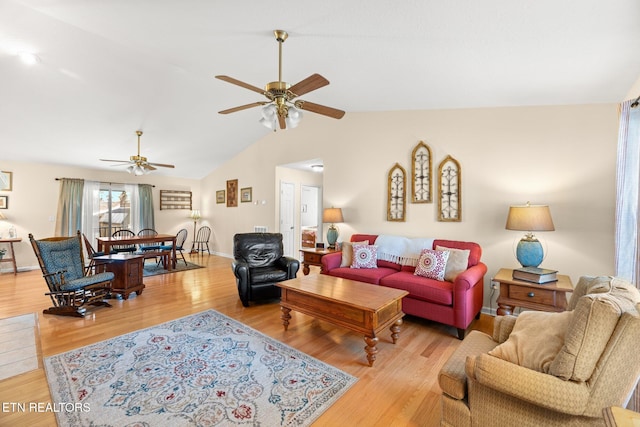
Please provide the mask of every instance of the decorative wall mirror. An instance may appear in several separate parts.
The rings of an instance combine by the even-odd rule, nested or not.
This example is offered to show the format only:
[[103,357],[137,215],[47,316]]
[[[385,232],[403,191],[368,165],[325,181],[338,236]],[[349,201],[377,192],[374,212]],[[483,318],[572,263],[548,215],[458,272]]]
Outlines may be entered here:
[[405,221],[406,203],[406,172],[404,168],[397,163],[389,170],[388,179],[388,189],[387,212],[387,221]]
[[462,198],[461,197],[461,169],[459,163],[452,156],[447,156],[440,164],[438,170],[438,221],[457,222],[461,221]]
[[412,155],[412,203],[428,203],[432,202],[432,157],[430,149],[424,142],[420,141],[413,150]]

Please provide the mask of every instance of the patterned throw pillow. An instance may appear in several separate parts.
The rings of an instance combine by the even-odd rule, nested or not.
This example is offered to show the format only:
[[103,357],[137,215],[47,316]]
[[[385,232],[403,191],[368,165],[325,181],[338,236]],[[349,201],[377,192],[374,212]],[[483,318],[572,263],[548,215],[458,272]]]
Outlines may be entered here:
[[440,251],[428,249],[422,249],[414,274],[417,275],[433,279],[443,281],[447,262],[449,255],[449,251]]
[[353,258],[353,247],[352,249],[353,244],[369,244],[368,240],[357,242],[342,242],[342,258],[341,262],[340,267],[347,267],[351,266]]
[[377,268],[377,246],[373,245],[357,244],[352,245],[353,252],[353,256],[352,261],[351,268],[366,269]]

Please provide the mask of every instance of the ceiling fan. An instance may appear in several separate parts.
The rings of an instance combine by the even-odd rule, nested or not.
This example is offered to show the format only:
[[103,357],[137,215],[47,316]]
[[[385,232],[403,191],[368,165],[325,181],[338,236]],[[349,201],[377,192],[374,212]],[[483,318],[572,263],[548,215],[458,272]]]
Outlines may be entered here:
[[345,111],[302,100],[295,98],[330,84],[328,80],[318,74],[314,74],[292,86],[286,82],[282,81],[282,45],[288,36],[288,32],[281,30],[274,30],[274,34],[279,46],[279,66],[278,81],[267,83],[264,90],[225,75],[217,75],[216,78],[242,87],[264,95],[268,100],[244,105],[220,111],[219,114],[227,114],[259,106],[265,106],[262,110],[262,118],[260,122],[267,127],[275,131],[278,123],[281,129],[293,128],[297,126],[303,116],[301,110],[308,111],[337,119],[343,118]]
[[100,159],[101,161],[110,162],[116,162],[121,164],[113,166],[118,166],[128,164],[127,168],[128,172],[137,176],[143,175],[155,170],[159,167],[173,168],[176,166],[168,164],[153,163],[147,162],[147,158],[140,155],[140,138],[143,132],[139,130],[136,133],[138,137],[138,150],[137,155],[130,156],[130,160],[116,160]]

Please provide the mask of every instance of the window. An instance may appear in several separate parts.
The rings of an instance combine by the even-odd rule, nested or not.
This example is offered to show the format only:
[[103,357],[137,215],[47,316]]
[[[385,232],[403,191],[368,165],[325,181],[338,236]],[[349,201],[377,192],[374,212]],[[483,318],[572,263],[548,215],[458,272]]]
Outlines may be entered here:
[[133,229],[131,214],[131,202],[132,198],[130,193],[126,191],[123,185],[103,183],[100,187],[98,211],[92,213],[98,220],[93,224],[97,223],[98,232],[93,234],[102,237],[110,236],[115,232],[122,229]]

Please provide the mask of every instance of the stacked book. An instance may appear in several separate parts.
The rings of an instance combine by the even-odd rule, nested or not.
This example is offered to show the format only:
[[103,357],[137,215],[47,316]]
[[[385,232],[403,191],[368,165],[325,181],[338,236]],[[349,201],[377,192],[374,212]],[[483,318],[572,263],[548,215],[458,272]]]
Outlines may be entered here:
[[513,269],[513,279],[526,281],[535,283],[540,284],[558,281],[556,275],[557,271],[555,270],[544,269],[535,267],[521,267],[523,268]]

